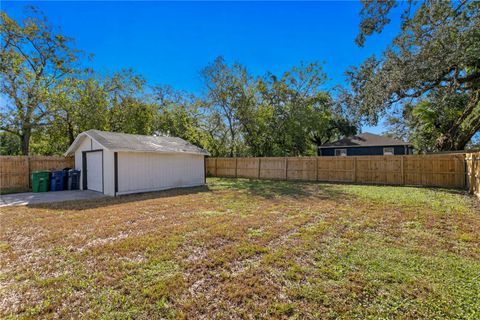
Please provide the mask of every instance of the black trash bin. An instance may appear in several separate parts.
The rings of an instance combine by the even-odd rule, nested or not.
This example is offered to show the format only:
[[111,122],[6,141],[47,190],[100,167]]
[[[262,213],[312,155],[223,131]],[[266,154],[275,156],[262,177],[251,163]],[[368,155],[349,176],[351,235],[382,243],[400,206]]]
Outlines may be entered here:
[[69,189],[68,186],[68,171],[72,169],[68,167],[63,169],[64,174],[63,179],[63,190],[67,190]]
[[72,169],[68,171],[68,190],[77,190],[79,189],[80,179],[80,172],[81,171]]

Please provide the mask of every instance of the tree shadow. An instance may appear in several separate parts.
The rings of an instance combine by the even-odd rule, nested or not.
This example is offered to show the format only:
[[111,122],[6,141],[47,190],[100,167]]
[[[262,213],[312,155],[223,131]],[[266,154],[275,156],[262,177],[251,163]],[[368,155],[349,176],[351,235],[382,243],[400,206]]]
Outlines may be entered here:
[[471,197],[466,190],[460,189],[448,189],[443,187],[423,186],[412,186],[377,184],[358,184],[346,182],[299,181],[293,180],[266,180],[242,178],[213,178],[215,179],[211,185],[212,191],[230,190],[231,189],[244,190],[250,195],[271,199],[278,197],[289,197],[297,199],[308,198],[315,198],[319,200],[331,200],[341,202],[362,198],[354,189],[375,187],[386,188],[388,189],[373,189],[371,192],[380,192],[392,188],[399,189],[398,192],[408,192],[411,188],[442,192],[454,195],[465,196]]
[[[204,193],[209,192],[219,192],[236,190],[257,197],[274,200],[276,198],[288,198],[295,199],[299,201],[303,199],[328,200],[340,203],[344,203],[348,201],[364,197],[349,189],[349,187],[355,186],[355,188],[376,186],[382,187],[409,188],[413,186],[390,186],[374,184],[365,185],[346,183],[334,183],[330,182],[306,181],[263,180],[240,178],[213,178],[207,185],[196,187],[172,189],[168,190],[111,197],[107,196],[100,198],[85,200],[76,200],[53,203],[31,204],[27,207],[55,210],[84,210],[105,207],[146,200]],[[456,195],[465,195],[468,193],[464,190],[427,187],[415,187],[415,188],[435,190]],[[372,192],[381,192],[383,190],[373,190]]]
[[267,199],[271,199],[279,197],[289,197],[297,199],[312,197],[319,199],[340,199],[348,195],[346,193],[341,191],[332,184],[325,184],[314,181],[278,180],[267,180],[236,178],[232,178],[230,179],[222,179],[215,181],[212,187],[212,191],[232,189],[244,190],[249,194]]
[[115,197],[107,196],[99,198],[84,200],[73,200],[60,202],[31,204],[27,205],[27,207],[32,208],[55,210],[83,210],[99,208],[134,202],[154,199],[171,197],[209,192],[211,191],[209,187],[205,185],[205,186],[192,187],[178,188],[159,191],[140,193],[117,196]]

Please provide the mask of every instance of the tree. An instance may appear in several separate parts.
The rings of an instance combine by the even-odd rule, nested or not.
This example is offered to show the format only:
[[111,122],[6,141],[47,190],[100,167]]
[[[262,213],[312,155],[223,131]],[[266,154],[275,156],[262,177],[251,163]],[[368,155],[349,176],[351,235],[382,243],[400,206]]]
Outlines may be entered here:
[[247,72],[246,68],[239,64],[227,65],[222,57],[218,57],[212,64],[203,69],[202,74],[207,91],[206,102],[211,113],[218,113],[221,118],[225,119],[229,137],[229,156],[237,155],[239,148],[241,136],[240,131],[239,110],[245,104],[251,103],[251,92],[250,87],[252,83],[252,78]]
[[319,122],[321,125],[317,126],[312,135],[312,140],[317,147],[317,154],[320,155],[318,147],[329,142],[331,142],[347,136],[355,135],[358,131],[355,123],[340,113],[335,113],[325,112]]
[[183,91],[176,90],[169,86],[155,86],[153,89],[154,100],[157,111],[157,116],[155,126],[155,131],[162,134],[179,137],[199,146],[205,147],[205,134],[201,128],[205,118],[200,111],[201,103],[198,98]]
[[[404,137],[414,144],[417,150],[424,152],[432,152],[437,150],[436,144],[440,136],[449,130],[464,111],[464,107],[468,102],[468,96],[465,94],[454,94],[446,95],[433,90],[425,99],[421,100],[414,105],[407,105],[402,109],[402,114],[391,117],[389,121],[392,127],[392,133],[396,136]],[[458,144],[466,146],[473,135],[471,131],[475,126],[470,123],[465,123],[458,129],[457,140]]]
[[[464,1],[457,2],[437,1],[425,2],[418,5],[411,2],[405,4],[401,30],[380,58],[373,56],[369,58],[359,67],[351,68],[347,73],[351,86],[351,93],[344,96],[344,103],[353,107],[360,117],[371,124],[376,124],[380,116],[394,109],[422,108],[427,102],[438,104],[434,109],[446,111],[449,107],[445,102],[455,100],[455,115],[447,121],[442,112],[430,114],[430,123],[446,122],[436,128],[437,135],[434,144],[437,150],[453,150],[462,149],[480,129],[480,1]],[[365,1],[362,11],[361,31],[356,43],[363,45],[367,36],[382,31],[384,26],[390,21],[388,17],[392,8],[399,5],[393,2]],[[425,122],[412,121],[408,125],[420,125],[414,129],[431,128],[424,126]],[[420,111],[413,113],[421,118]]]
[[101,84],[95,78],[91,77],[84,79],[70,77],[63,80],[61,85],[51,92],[50,108],[53,112],[53,116],[46,127],[52,131],[64,137],[66,149],[71,144],[79,133],[91,129],[98,129],[103,130],[107,129],[108,110],[109,106],[106,93]]
[[18,138],[18,136],[11,134],[7,132],[0,132],[0,155],[20,155],[21,153],[21,144]]
[[332,118],[334,114],[332,99],[329,93],[322,89],[327,79],[321,65],[317,63],[303,64],[284,73],[280,78],[270,73],[261,80],[260,87],[262,94],[263,104],[270,105],[272,113],[268,133],[272,140],[272,155],[296,155],[316,154],[318,145],[326,142],[334,136],[333,132],[326,132],[334,126]]
[[0,60],[0,92],[5,99],[7,104],[1,114],[1,130],[11,133],[19,137],[21,141],[22,154],[29,154],[32,131],[46,124],[45,119],[50,116],[52,111],[49,107],[49,101],[51,94],[65,77],[79,72],[76,63],[79,51],[71,47],[71,39],[55,31],[53,27],[48,24],[47,18],[40,13],[34,8],[30,8],[30,16],[18,23],[12,19],[4,12],[0,12],[0,29],[1,37]]
[[[334,105],[329,93],[322,88],[328,78],[319,63],[303,64],[283,73],[280,77],[268,72],[264,77],[254,77],[247,72],[246,68],[239,64],[228,65],[222,58],[218,58],[203,71],[207,88],[206,101],[208,115],[207,145],[214,146],[216,154],[232,156],[234,155],[261,156],[311,155],[317,153],[317,146],[339,136],[356,130],[355,126],[334,109]],[[228,150],[225,154],[221,154],[222,150]],[[214,135],[212,129],[216,130]]]

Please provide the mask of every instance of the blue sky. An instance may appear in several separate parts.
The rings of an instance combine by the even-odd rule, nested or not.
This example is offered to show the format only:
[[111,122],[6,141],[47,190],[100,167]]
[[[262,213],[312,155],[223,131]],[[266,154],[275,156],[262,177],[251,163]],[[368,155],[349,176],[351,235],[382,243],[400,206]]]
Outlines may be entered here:
[[[94,55],[93,61],[87,63],[99,73],[107,73],[130,67],[145,77],[150,84],[167,84],[201,95],[202,83],[199,71],[218,56],[222,56],[229,62],[241,62],[252,74],[261,75],[269,71],[278,74],[302,62],[323,62],[325,71],[330,79],[325,88],[332,88],[336,85],[345,83],[344,72],[350,65],[358,65],[371,54],[380,54],[398,31],[398,20],[389,25],[381,35],[369,38],[364,49],[355,45],[354,39],[358,31],[360,2],[278,2],[211,2],[205,3],[193,2],[17,2],[2,1],[2,9],[14,18],[21,18],[26,5],[34,4],[42,10],[53,24],[60,27],[64,34],[75,38],[76,47]],[[381,132],[385,129],[381,125],[374,128],[364,127],[364,131]]]

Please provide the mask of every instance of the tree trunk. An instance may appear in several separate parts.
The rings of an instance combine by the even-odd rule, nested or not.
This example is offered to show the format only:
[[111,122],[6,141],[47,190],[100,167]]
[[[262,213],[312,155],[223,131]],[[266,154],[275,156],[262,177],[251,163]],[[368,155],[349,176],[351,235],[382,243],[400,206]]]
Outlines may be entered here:
[[74,142],[75,138],[73,126],[69,121],[68,123],[68,129],[69,143],[70,145]]
[[31,133],[31,129],[24,129],[21,135],[20,135],[22,146],[22,155],[29,155],[29,149]]
[[233,128],[233,126],[230,120],[229,121],[229,126],[231,138],[230,155],[230,157],[233,157],[235,153],[235,132]]

